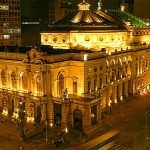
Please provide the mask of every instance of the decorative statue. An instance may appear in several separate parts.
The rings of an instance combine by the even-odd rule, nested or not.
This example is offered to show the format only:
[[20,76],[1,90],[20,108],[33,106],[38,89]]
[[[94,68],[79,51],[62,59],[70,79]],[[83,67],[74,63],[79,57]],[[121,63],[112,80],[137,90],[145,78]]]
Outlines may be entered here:
[[67,87],[64,91],[63,101],[64,100],[68,99],[68,89]]

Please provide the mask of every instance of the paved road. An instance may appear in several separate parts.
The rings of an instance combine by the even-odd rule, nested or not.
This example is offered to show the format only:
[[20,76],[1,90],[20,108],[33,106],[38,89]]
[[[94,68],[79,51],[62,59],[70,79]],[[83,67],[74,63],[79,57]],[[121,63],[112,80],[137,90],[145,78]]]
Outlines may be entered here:
[[[130,98],[125,101],[120,102],[120,104],[118,104],[122,106],[115,106],[111,109],[113,109],[112,116],[109,116],[105,121],[105,123],[108,123],[110,127],[110,128],[114,128],[119,130],[121,131],[121,135],[117,141],[116,139],[116,143],[120,145],[123,145],[132,149],[137,150],[142,150],[146,149],[146,148],[150,150],[150,138],[149,140],[150,134],[150,113],[147,114],[147,120],[145,115],[146,109],[149,105],[150,107],[150,93],[147,93],[146,95],[139,97],[139,99]],[[147,130],[146,127],[146,119],[147,121]],[[119,108],[117,111],[116,108],[119,107]],[[145,130],[147,135],[145,136]],[[145,141],[145,137],[146,137],[146,144]]]
[[[145,148],[145,132],[146,122],[145,111],[146,107],[150,105],[150,93],[143,96],[141,96],[138,100],[136,99],[131,97],[127,99],[120,102],[120,103],[112,105],[112,114],[107,116],[106,117],[103,121],[103,125],[98,132],[94,133],[92,138],[96,137],[111,130],[116,129],[121,130],[121,134],[120,138],[115,141],[115,144],[136,150],[144,150]],[[0,123],[0,150],[17,150],[19,146],[19,144],[23,144],[25,150],[37,150],[52,149],[50,150],[56,149],[55,147],[51,145],[51,143],[52,137],[49,138],[48,146],[49,147],[45,148],[44,138],[40,139],[36,139],[29,142],[24,141],[26,142],[20,140],[20,128],[17,127],[11,124],[9,120],[5,123]],[[62,145],[57,148],[57,150],[62,150],[67,148],[68,147],[72,148],[77,146],[81,144],[83,142],[81,142],[76,138],[78,137],[80,133],[72,132],[70,132],[65,138],[65,144]],[[149,137],[150,137],[150,113],[147,118],[147,137]],[[148,150],[150,150],[150,140],[147,138],[146,145]],[[50,130],[50,134],[55,133],[56,134],[58,130],[58,128],[54,129],[54,128]],[[85,141],[91,140],[90,139],[90,138],[85,136]],[[0,113],[0,115],[0,120],[2,117]]]

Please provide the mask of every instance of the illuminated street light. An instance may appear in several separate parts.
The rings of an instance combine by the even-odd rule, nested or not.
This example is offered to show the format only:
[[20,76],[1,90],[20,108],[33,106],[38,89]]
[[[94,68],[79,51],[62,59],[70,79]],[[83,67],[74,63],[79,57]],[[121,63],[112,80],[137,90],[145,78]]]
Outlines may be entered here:
[[23,102],[19,102],[19,113],[18,111],[19,115],[19,118],[21,122],[20,121],[21,125],[21,135],[20,135],[23,140],[25,135],[24,134],[24,129],[23,124],[24,120],[25,112],[23,105]]
[[146,150],[147,141],[149,138],[147,135],[147,121],[150,110],[150,109],[149,105],[147,108],[146,106],[145,119],[145,148]]

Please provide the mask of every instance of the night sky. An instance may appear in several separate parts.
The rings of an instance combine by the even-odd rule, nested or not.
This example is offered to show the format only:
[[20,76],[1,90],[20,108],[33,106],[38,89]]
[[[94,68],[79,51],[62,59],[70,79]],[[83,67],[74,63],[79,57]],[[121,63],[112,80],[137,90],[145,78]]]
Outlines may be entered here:
[[[134,4],[134,15],[138,16],[139,17],[144,19],[146,18],[150,18],[150,0],[125,0],[125,2],[127,2],[131,4],[135,3]],[[21,0],[21,2],[22,6],[21,4],[22,15],[30,16],[31,13],[35,15],[37,14],[34,14],[32,8],[31,10],[32,6],[31,1],[32,3],[32,1],[38,5],[36,7],[40,6],[39,7],[39,11],[37,15],[41,15],[41,16],[45,13],[49,13],[47,12],[49,11],[45,12],[47,11],[45,9],[41,9],[45,7],[44,4],[44,2],[49,1],[55,1],[53,0]],[[120,4],[121,0],[102,0],[103,4],[103,8],[106,9],[118,9],[120,8]],[[92,6],[90,7],[92,10],[96,10],[97,8],[97,6],[98,0],[85,0],[87,2]],[[75,4],[76,3],[79,3],[83,1],[83,0],[73,0]]]
[[148,17],[150,20],[150,0],[135,0],[134,8],[134,12],[136,13],[133,13],[137,16],[141,18],[147,19]]

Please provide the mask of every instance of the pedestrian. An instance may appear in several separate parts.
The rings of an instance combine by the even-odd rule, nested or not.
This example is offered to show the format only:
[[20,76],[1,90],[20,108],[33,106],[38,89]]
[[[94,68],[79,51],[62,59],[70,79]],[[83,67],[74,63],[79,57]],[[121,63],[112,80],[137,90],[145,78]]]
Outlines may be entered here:
[[148,105],[146,108],[146,111],[149,111],[150,107]]
[[21,150],[25,149],[24,148],[22,144],[21,144],[19,148]]

